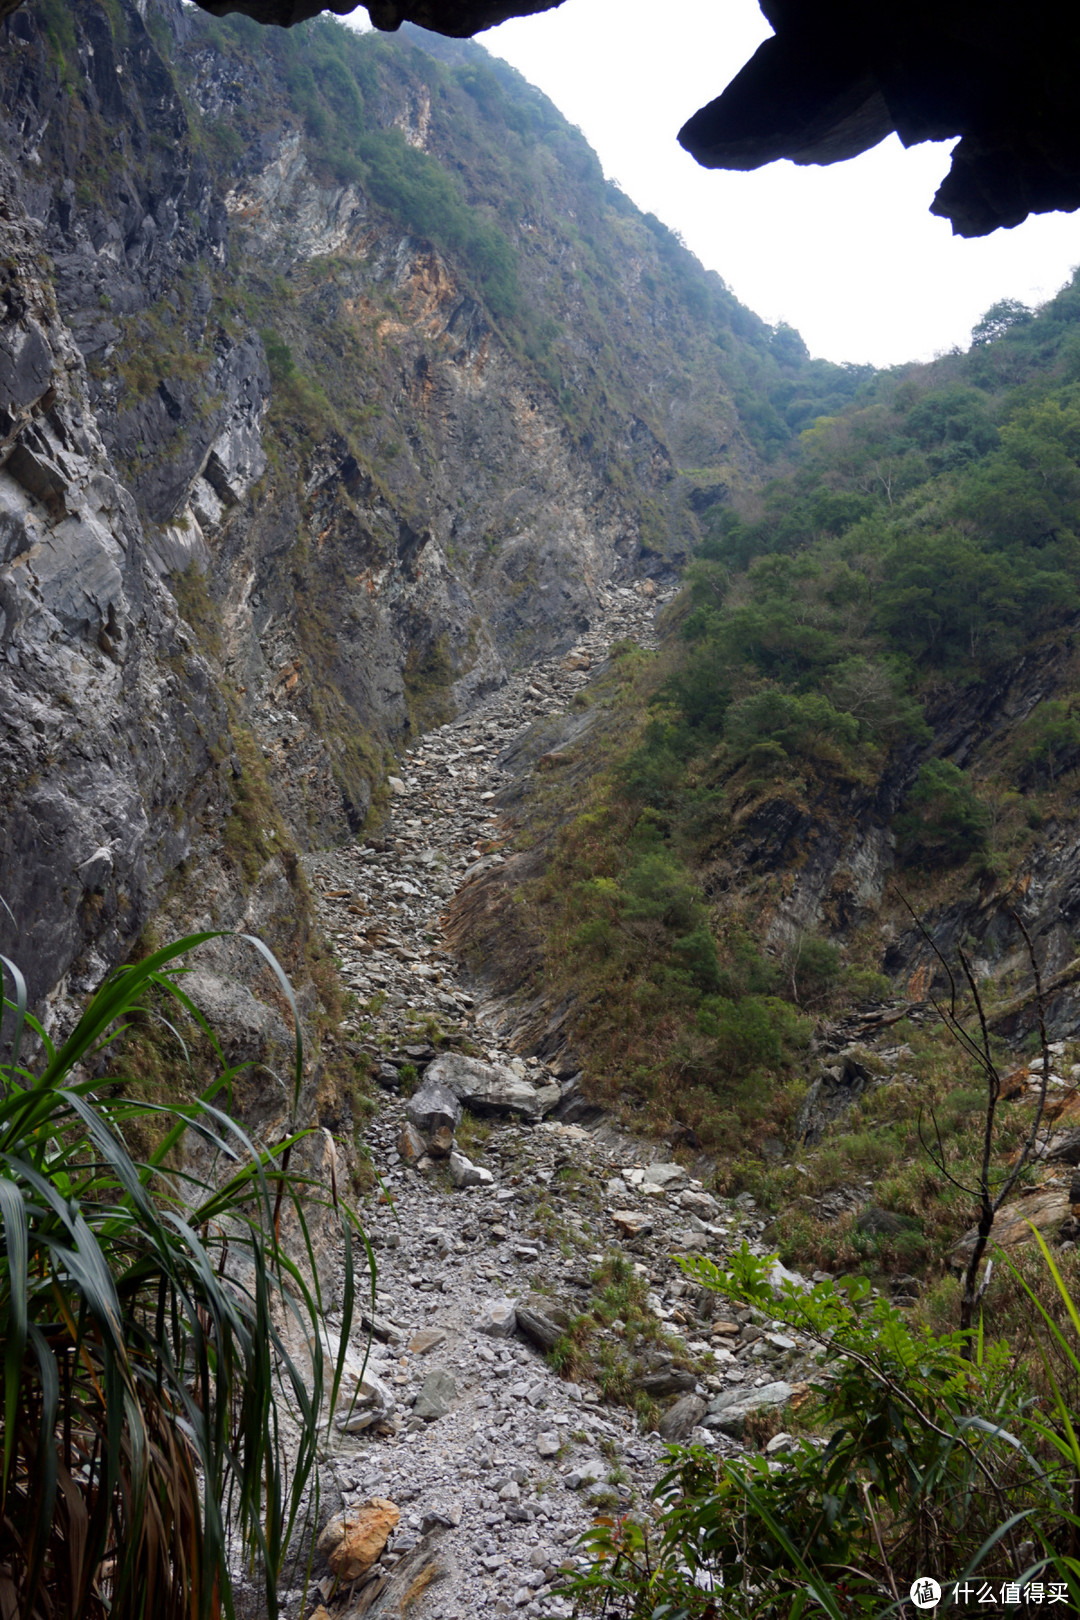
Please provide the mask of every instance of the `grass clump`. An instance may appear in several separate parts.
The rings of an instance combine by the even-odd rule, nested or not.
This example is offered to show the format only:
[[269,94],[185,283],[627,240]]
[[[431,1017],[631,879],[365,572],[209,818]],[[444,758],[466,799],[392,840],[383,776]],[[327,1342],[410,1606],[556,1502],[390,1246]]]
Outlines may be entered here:
[[[593,1295],[588,1309],[572,1317],[547,1358],[560,1375],[574,1382],[596,1382],[605,1401],[635,1409],[646,1427],[653,1428],[660,1409],[637,1385],[650,1366],[645,1358],[651,1349],[661,1351],[677,1365],[689,1365],[683,1345],[669,1338],[647,1305],[648,1281],[623,1254],[612,1251],[592,1272]],[[613,1336],[613,1324],[622,1323]]]
[[[317,1202],[331,1202],[347,1253],[340,1344],[347,1345],[354,1295],[352,1218],[335,1197],[289,1172],[290,1158],[307,1133],[293,1127],[274,1149],[256,1149],[225,1111],[238,1070],[226,1065],[211,1031],[183,989],[181,960],[216,932],[177,941],[108,976],[59,1048],[27,1010],[24,980],[6,959],[14,993],[3,1001],[5,1056],[0,1073],[0,1331],[4,1347],[0,1396],[4,1416],[0,1508],[4,1531],[3,1585],[13,1612],[59,1620],[93,1620],[152,1612],[171,1620],[234,1614],[233,1555],[241,1548],[257,1572],[266,1613],[273,1619],[294,1536],[313,1527],[318,1508],[317,1459],[324,1398],[336,1402],[343,1362],[330,1363],[324,1349],[323,1305],[309,1241],[295,1257],[280,1240],[282,1221],[304,1235]],[[147,995],[161,998],[196,1021],[218,1057],[217,1075],[193,1100],[165,1105],[128,1095],[123,1070],[111,1067],[116,1037]],[[302,1037],[288,980],[265,945],[243,935],[260,952],[292,1010],[295,1027],[291,1103],[294,1118],[305,1068]],[[149,1116],[163,1116],[146,1157],[133,1156],[128,1145]],[[298,1358],[288,1349],[285,1324],[291,1320],[311,1354]],[[188,1132],[195,1132],[200,1169],[181,1152]]]

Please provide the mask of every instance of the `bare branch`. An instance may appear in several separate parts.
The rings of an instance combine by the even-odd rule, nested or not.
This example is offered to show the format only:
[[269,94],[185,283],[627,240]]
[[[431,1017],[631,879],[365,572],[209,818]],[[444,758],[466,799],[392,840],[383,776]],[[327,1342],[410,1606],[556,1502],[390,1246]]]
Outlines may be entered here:
[[1010,914],[1023,935],[1033,972],[1042,1059],[1042,1077],[1037,1106],[1028,1135],[1015,1164],[999,1190],[994,1207],[996,1212],[1033,1156],[1039,1130],[1044,1116],[1050,1069],[1049,1047],[1045,1019],[1045,999],[1040,971],[1030,934],[1022,918],[1014,909]]
[[921,935],[934,953],[944,969],[950,983],[950,1003],[953,1015],[955,1019],[956,991],[955,979],[949,963],[901,890],[893,885],[893,890],[911,917]]
[[931,1110],[931,1117],[934,1127],[937,1144],[937,1153],[925,1140],[922,1130],[922,1109],[920,1108],[917,1125],[920,1142],[931,1162],[952,1186],[967,1196],[977,1197],[976,1190],[957,1180],[946,1166],[945,1152],[935,1111]]

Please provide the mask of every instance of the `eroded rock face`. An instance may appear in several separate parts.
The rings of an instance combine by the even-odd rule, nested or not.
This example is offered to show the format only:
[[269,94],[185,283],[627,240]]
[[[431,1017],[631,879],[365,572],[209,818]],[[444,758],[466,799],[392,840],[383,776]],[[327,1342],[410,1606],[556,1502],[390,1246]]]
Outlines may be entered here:
[[[1060,7],[1044,0],[1018,20],[1014,9],[955,0],[927,9],[903,0],[854,12],[840,0],[774,0],[762,7],[775,31],[722,93],[690,119],[678,136],[682,145],[706,168],[752,169],[784,157],[804,165],[844,161],[876,145],[895,129],[905,146],[960,135],[949,175],[938,192],[931,210],[951,220],[955,233],[969,237],[1017,224],[1031,212],[1070,211],[1080,205],[1080,154],[1071,105],[1080,52],[1074,30],[1062,23]],[[366,8],[376,29],[397,30],[405,21],[454,38],[467,38],[510,18],[548,10],[561,0],[371,0]],[[289,27],[326,10],[343,15],[356,8],[343,0],[198,0],[203,9],[219,16],[239,11],[261,23]],[[15,9],[20,0],[0,0],[0,19]]]
[[826,164],[856,156],[896,131],[905,146],[960,135],[949,172],[930,210],[951,220],[956,233],[969,238],[1021,222],[1031,212],[1075,209],[1080,203],[1080,157],[1071,102],[1080,42],[1049,0],[1034,6],[1019,24],[1014,11],[1001,3],[974,7],[969,0],[948,0],[929,9],[899,0],[854,12],[840,0],[773,0],[762,7],[775,31],[719,97],[695,114],[680,132],[679,141],[706,168],[752,169],[784,157],[801,164]]
[[64,979],[72,993],[94,987],[152,914],[170,873],[196,844],[195,822],[219,827],[228,808],[231,755],[225,710],[210,671],[152,565],[137,507],[108,453],[90,402],[85,364],[45,273],[45,232],[21,203],[19,182],[10,167],[0,161],[0,241],[4,298],[0,311],[0,709],[4,721],[0,747],[0,897],[0,949],[20,963],[34,1004]]

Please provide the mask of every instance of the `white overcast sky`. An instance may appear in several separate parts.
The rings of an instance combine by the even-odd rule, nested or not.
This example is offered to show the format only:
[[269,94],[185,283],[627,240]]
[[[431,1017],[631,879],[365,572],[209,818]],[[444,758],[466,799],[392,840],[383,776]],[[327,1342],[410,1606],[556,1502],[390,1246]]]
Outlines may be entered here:
[[820,168],[778,163],[748,174],[703,170],[677,145],[677,130],[698,107],[717,96],[770,31],[754,0],[667,0],[657,21],[655,0],[568,0],[553,11],[508,22],[477,37],[488,50],[512,63],[585,133],[610,177],[644,210],[654,212],[761,317],[797,326],[815,357],[889,365],[968,345],[970,328],[989,305],[1006,296],[1036,305],[1056,292],[1080,260],[1080,214],[1034,216],[1018,228],[969,242],[952,236],[949,223],[928,214],[933,194],[948,168],[950,143],[903,149],[895,136],[856,160]]

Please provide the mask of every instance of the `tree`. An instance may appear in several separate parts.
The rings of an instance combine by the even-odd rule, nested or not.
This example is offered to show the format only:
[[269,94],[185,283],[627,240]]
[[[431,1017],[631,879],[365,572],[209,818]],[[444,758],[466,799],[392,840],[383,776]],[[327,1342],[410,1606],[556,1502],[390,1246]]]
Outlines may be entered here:
[[1067,701],[1054,699],[1043,701],[1017,730],[1017,750],[1027,766],[1035,772],[1045,772],[1052,783],[1064,763],[1074,758],[1080,748],[1080,722]]
[[967,774],[950,761],[932,758],[922,766],[903,812],[896,819],[899,853],[904,864],[932,867],[960,864],[985,844],[990,818],[986,807],[978,800]]
[[972,347],[986,345],[995,341],[1011,328],[1028,323],[1034,318],[1033,311],[1018,299],[1003,299],[992,305],[971,330]]
[[957,982],[948,962],[920,920],[900,896],[948,978],[949,990],[948,1004],[930,996],[931,1004],[956,1043],[975,1061],[985,1080],[986,1092],[982,1149],[974,1186],[960,1181],[949,1168],[935,1121],[935,1143],[924,1144],[937,1170],[949,1183],[975,1200],[978,1210],[974,1241],[964,1271],[960,1310],[960,1329],[964,1337],[962,1353],[967,1360],[974,1360],[973,1334],[976,1309],[989,1283],[993,1264],[988,1261],[983,1282],[978,1284],[978,1274],[997,1215],[1033,1156],[1044,1114],[1050,1071],[1050,1059],[1045,1017],[1045,999],[1040,971],[1029,931],[1016,911],[1010,913],[1023,937],[1033,974],[1042,1064],[1041,1084],[1030,1128],[1020,1150],[995,1182],[992,1169],[997,1107],[1002,1091],[1002,1076],[993,1057],[988,1019],[969,957],[960,946],[956,953],[972,999],[972,1009],[977,1027],[976,1033],[969,1032],[958,1009]]

